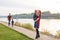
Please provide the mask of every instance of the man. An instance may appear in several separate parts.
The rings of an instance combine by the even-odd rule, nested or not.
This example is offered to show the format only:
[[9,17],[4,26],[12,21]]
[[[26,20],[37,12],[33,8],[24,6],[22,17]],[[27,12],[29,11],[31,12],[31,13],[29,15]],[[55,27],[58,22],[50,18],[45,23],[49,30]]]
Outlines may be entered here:
[[10,22],[12,17],[11,14],[12,13],[9,13],[8,18],[8,24],[10,27]]
[[41,12],[40,10],[35,10],[35,13],[33,17],[34,23],[34,27],[36,30],[36,38],[35,36],[36,39],[40,37],[39,33],[39,29],[38,31],[40,24]]

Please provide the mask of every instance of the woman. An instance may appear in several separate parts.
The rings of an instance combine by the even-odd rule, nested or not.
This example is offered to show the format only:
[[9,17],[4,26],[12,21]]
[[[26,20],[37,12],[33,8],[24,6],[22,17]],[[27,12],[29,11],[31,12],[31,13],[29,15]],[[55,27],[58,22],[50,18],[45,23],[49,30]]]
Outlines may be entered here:
[[40,24],[41,12],[40,10],[35,10],[35,13],[33,17],[34,23],[34,27],[36,30],[36,38],[35,36],[36,39],[40,37],[39,33],[39,29],[38,31],[40,25],[38,24]]

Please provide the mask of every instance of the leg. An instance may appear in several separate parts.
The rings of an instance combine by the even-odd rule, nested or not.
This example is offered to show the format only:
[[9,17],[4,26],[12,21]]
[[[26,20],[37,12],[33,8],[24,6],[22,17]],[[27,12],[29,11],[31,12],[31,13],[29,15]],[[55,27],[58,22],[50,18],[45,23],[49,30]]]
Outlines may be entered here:
[[10,21],[9,19],[8,24],[10,27]]
[[37,37],[40,37],[39,32],[39,30],[37,28],[36,30],[37,34],[36,32]]
[[38,27],[36,30],[36,40],[39,36],[40,38]]

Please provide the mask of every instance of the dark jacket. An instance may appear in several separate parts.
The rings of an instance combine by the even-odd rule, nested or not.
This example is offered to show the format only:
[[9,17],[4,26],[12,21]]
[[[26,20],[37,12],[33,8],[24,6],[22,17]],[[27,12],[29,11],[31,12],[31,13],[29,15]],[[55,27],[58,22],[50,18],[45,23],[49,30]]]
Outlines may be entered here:
[[11,20],[11,16],[9,14],[8,19],[9,20]]
[[35,14],[37,13],[34,13],[33,18],[33,20],[35,20],[39,17]]
[[[34,24],[34,28],[38,28],[39,24],[40,23],[36,22]],[[33,20],[35,20],[39,17],[35,14],[37,13],[34,13],[33,18]]]

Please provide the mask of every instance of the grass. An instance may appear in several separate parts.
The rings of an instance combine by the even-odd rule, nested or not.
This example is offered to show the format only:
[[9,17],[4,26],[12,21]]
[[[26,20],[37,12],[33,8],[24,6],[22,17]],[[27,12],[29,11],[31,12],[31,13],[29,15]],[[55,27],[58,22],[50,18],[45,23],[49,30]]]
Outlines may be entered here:
[[32,25],[28,23],[24,23],[26,24],[22,24],[22,27],[26,28],[33,31],[34,30]]
[[1,24],[0,25],[0,40],[34,40],[21,33],[17,32],[16,31],[9,28]]
[[[32,25],[28,23],[22,24],[18,22],[16,22],[15,25],[21,27],[31,30],[36,31],[34,30]],[[47,35],[51,35],[49,31],[45,29],[40,33]]]
[[47,35],[51,35],[51,34],[48,30],[44,29],[43,32],[40,33]]
[[33,26],[29,23],[22,24],[18,22],[16,22],[15,25],[21,27],[34,31]]
[[60,37],[60,30],[55,31],[57,32],[56,36],[59,37]]

